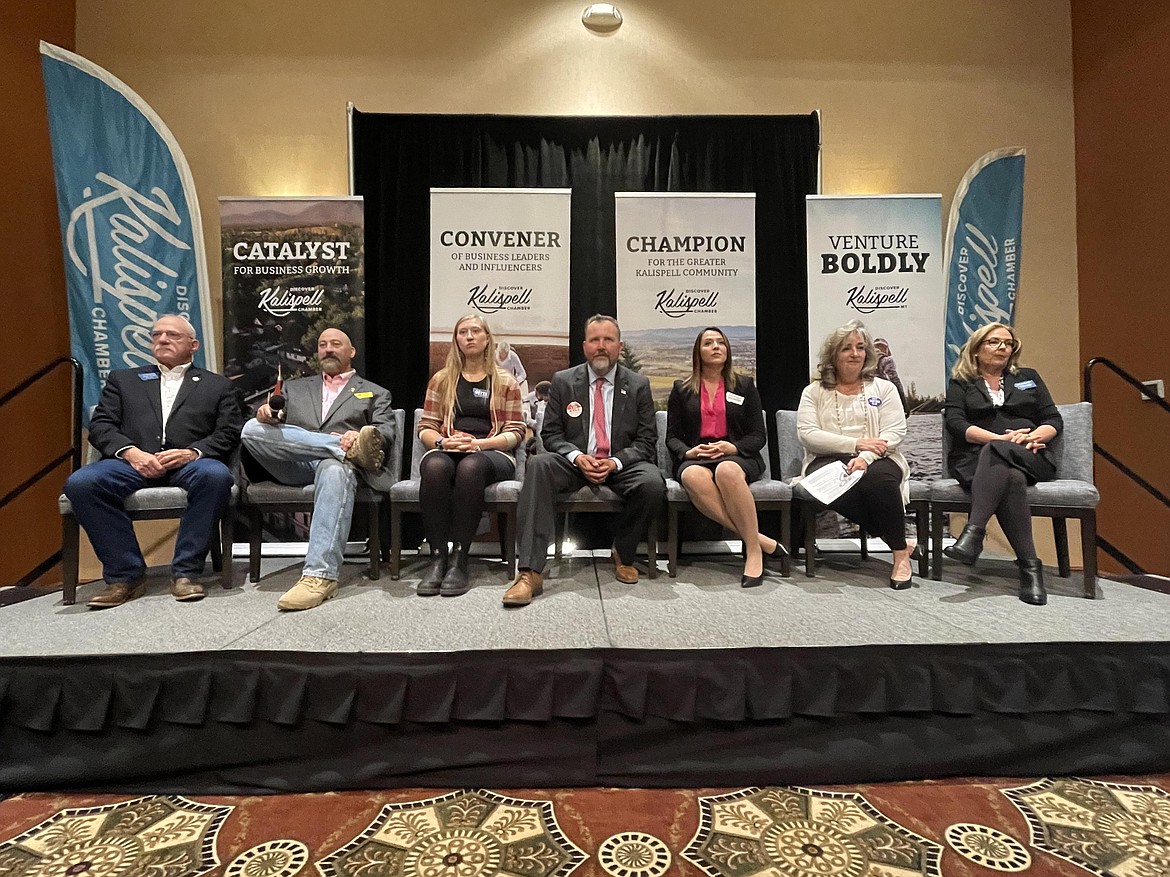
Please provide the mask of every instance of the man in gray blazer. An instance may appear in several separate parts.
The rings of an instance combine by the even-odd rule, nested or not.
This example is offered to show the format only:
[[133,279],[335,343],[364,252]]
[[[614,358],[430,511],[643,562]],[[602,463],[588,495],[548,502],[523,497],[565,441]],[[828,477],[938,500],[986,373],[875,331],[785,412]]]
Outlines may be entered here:
[[639,579],[633,561],[638,541],[662,502],[666,486],[655,462],[656,448],[655,412],[648,379],[618,365],[621,350],[620,327],[613,317],[597,314],[586,322],[583,349],[587,363],[556,373],[551,383],[541,434],[546,453],[537,454],[528,461],[518,507],[519,558],[517,578],[502,598],[505,606],[525,606],[543,590],[543,573],[548,547],[555,535],[555,503],[558,494],[588,485],[606,485],[624,498],[623,508],[617,520],[613,551],[616,579],[631,584]]
[[279,599],[278,607],[284,611],[314,608],[336,593],[344,546],[349,533],[359,474],[375,490],[388,490],[394,479],[384,468],[385,448],[391,444],[395,427],[389,391],[358,376],[351,366],[356,352],[348,335],[338,328],[328,328],[318,337],[317,356],[322,375],[291,380],[283,386],[285,405],[273,404],[271,397],[243,427],[243,445],[277,482],[292,485],[315,484],[314,507],[303,573],[297,583]]

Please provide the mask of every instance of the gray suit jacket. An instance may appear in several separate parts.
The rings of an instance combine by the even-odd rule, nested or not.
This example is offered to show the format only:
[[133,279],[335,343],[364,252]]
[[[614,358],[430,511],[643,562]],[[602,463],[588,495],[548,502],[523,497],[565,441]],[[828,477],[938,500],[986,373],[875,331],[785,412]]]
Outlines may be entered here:
[[[648,378],[615,365],[613,408],[610,429],[611,455],[621,461],[623,468],[642,461],[654,462],[656,455],[656,432],[654,403]],[[541,439],[547,451],[565,455],[576,449],[587,453],[591,413],[591,397],[586,364],[556,372],[551,382],[550,394],[541,431]],[[574,417],[566,410],[575,402],[579,407],[579,414]]]

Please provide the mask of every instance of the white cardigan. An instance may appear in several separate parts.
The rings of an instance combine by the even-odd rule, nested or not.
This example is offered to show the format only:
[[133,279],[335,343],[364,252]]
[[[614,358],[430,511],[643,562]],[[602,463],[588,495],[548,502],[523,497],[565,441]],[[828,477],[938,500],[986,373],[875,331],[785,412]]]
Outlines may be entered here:
[[[799,439],[806,451],[802,466],[801,475],[805,474],[810,463],[818,456],[842,454],[857,455],[869,463],[879,458],[878,454],[868,451],[856,452],[856,440],[836,432],[836,389],[825,389],[817,379],[803,390],[797,413],[797,427]],[[901,489],[904,502],[909,503],[909,466],[898,447],[906,435],[907,427],[901,400],[894,383],[875,377],[865,381],[862,394],[868,400],[877,400],[877,404],[869,403],[866,407],[866,438],[882,438],[888,442],[886,457],[894,461],[902,472]]]

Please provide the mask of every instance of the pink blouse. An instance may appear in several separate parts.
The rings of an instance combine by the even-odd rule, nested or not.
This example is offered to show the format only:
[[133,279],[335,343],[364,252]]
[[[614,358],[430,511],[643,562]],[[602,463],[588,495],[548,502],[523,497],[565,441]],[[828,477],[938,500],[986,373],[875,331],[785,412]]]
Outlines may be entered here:
[[713,399],[709,395],[705,385],[701,385],[700,402],[700,437],[704,439],[724,439],[728,434],[727,427],[725,389],[724,383],[721,379]]

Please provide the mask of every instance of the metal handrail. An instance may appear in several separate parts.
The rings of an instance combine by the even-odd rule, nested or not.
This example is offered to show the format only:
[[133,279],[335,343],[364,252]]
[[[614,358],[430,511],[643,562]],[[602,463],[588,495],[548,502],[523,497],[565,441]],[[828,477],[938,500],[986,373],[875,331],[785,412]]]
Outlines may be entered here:
[[[82,460],[82,445],[79,439],[81,426],[83,367],[75,358],[62,356],[52,361],[0,397],[0,408],[63,365],[69,365],[72,372],[72,418],[70,447],[0,499],[0,508],[5,507],[67,460],[71,461],[73,472],[80,467]],[[22,584],[31,581],[49,569],[61,559],[62,552],[58,550],[40,563],[21,580]]]
[[1105,366],[1135,388],[1148,399],[1170,414],[1170,405],[1165,399],[1153,395],[1143,383],[1129,372],[1119,367],[1111,360],[1105,357],[1094,357],[1086,363],[1083,373],[1083,383],[1084,401],[1092,403],[1092,370],[1094,366],[1099,365]]

